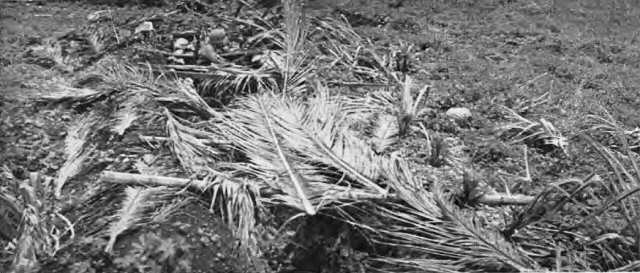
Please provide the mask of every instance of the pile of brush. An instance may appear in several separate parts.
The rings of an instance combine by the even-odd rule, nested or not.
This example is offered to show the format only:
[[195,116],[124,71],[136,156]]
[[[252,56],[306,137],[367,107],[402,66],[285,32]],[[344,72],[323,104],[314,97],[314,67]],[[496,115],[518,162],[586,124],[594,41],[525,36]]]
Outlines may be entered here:
[[[85,116],[68,129],[65,145],[66,161],[55,178],[41,180],[57,200],[67,200],[72,193],[82,192],[77,203],[49,208],[30,205],[21,213],[23,218],[40,219],[36,209],[49,210],[56,233],[41,232],[36,220],[22,226],[20,235],[14,234],[19,244],[15,264],[29,266],[27,253],[52,254],[75,236],[101,236],[109,239],[103,250],[111,252],[124,232],[140,225],[162,221],[185,190],[209,199],[212,210],[219,210],[248,254],[260,256],[267,250],[260,248],[259,219],[279,208],[288,208],[282,228],[295,219],[329,216],[362,232],[373,251],[361,261],[363,270],[433,272],[579,270],[639,269],[638,261],[627,266],[640,245],[640,211],[638,155],[624,145],[617,151],[591,140],[592,145],[606,159],[614,173],[554,183],[552,188],[530,196],[498,192],[481,183],[455,139],[440,139],[422,125],[424,101],[428,100],[430,85],[414,81],[403,67],[412,51],[407,47],[396,50],[380,49],[354,32],[347,22],[326,18],[306,18],[300,1],[283,1],[282,19],[264,20],[259,17],[228,18],[227,24],[236,26],[232,35],[223,27],[200,32],[184,31],[170,39],[173,49],[135,49],[166,57],[162,62],[130,63],[105,55],[75,75],[70,81],[55,84],[41,100],[74,108]],[[517,121],[502,128],[519,142],[537,141],[568,153],[567,141],[547,120],[529,121],[512,112]],[[400,143],[421,133],[432,157],[442,159],[440,166],[417,166]],[[603,213],[612,210],[622,213],[626,222],[618,233],[584,234],[583,228],[601,220]],[[582,209],[570,218],[577,221],[562,225],[558,210],[569,203]],[[623,132],[613,120],[598,120],[595,131]],[[492,223],[481,209],[492,206],[493,215],[510,214],[505,223]],[[428,180],[415,174],[416,167],[433,172]],[[78,229],[66,224],[73,208],[81,211],[72,217]],[[55,238],[57,243],[36,244],[34,238]],[[577,245],[577,239],[593,242],[594,237],[599,243]],[[232,37],[241,33],[246,36],[240,41]],[[607,193],[592,194],[606,188]]]

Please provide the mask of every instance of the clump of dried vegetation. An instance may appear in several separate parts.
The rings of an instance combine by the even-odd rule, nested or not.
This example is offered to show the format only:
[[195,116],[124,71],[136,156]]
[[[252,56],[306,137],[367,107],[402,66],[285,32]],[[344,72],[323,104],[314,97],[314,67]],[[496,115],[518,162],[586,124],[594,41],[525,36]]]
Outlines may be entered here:
[[[1,177],[18,185],[13,189],[3,188],[0,199],[11,218],[3,219],[3,235],[12,241],[13,269],[16,273],[32,271],[44,257],[50,257],[82,238],[94,236],[105,239],[101,246],[107,254],[115,251],[121,238],[136,227],[162,222],[178,209],[185,194],[210,202],[210,210],[220,214],[239,240],[242,254],[259,257],[271,255],[265,247],[265,226],[278,224],[279,231],[296,229],[303,219],[332,219],[345,224],[365,238],[360,270],[382,272],[480,272],[616,270],[629,271],[640,270],[640,158],[638,154],[638,135],[604,112],[588,117],[582,132],[574,137],[564,137],[558,128],[544,118],[532,120],[507,107],[508,122],[497,131],[514,143],[554,149],[570,155],[573,142],[584,144],[601,158],[602,166],[589,176],[548,182],[546,186],[526,195],[500,192],[476,180],[470,159],[455,152],[462,149],[437,137],[421,123],[428,115],[423,106],[434,87],[413,77],[398,66],[404,53],[382,48],[357,34],[346,22],[337,19],[306,17],[300,1],[284,0],[281,20],[270,22],[257,17],[226,19],[245,28],[254,51],[252,58],[232,61],[224,57],[208,64],[134,64],[115,58],[102,58],[65,83],[58,81],[40,101],[74,109],[86,116],[69,126],[64,145],[64,163],[56,177],[33,177],[23,182],[4,170]],[[423,166],[441,179],[424,181],[399,143],[414,136],[427,137],[429,157],[442,159],[442,166]],[[450,181],[437,173],[446,171],[464,175],[464,181]],[[72,192],[82,192],[78,202],[65,206]],[[186,270],[187,265],[158,266],[164,270]],[[94,50],[105,50],[97,41],[92,40]],[[65,63],[54,50],[51,59]],[[264,221],[275,214],[279,220]],[[230,98],[211,102],[207,98]],[[157,254],[170,263],[173,258]]]

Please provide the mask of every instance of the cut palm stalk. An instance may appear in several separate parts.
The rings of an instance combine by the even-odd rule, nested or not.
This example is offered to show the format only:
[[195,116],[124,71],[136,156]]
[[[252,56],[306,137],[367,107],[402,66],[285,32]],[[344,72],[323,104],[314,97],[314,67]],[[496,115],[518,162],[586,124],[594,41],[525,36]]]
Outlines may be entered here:
[[[110,183],[128,185],[162,186],[171,187],[189,187],[195,190],[204,190],[208,188],[209,184],[208,182],[201,180],[151,175],[136,174],[108,171],[104,171],[101,177],[101,181]],[[534,201],[534,197],[532,196],[517,194],[513,195],[501,193],[493,193],[480,196],[476,201],[477,203],[496,206],[501,205],[526,205]],[[331,193],[332,199],[363,200],[367,199],[371,200],[392,199],[397,199],[396,194],[386,194],[374,193],[366,191],[351,189],[341,189],[340,193]]]

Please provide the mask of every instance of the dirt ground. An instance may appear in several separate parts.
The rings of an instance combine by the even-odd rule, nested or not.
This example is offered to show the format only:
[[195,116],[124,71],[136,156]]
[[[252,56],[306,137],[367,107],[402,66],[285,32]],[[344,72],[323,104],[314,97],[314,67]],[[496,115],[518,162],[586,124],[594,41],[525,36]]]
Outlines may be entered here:
[[[432,90],[427,98],[422,122],[426,129],[437,133],[441,139],[452,138],[464,143],[463,153],[468,156],[486,184],[497,191],[535,195],[553,181],[589,175],[606,167],[594,152],[578,140],[586,114],[606,110],[631,130],[640,126],[640,2],[629,0],[604,1],[594,0],[458,0],[454,1],[390,0],[309,1],[308,15],[345,17],[358,33],[380,47],[410,46],[406,69],[418,82],[431,84]],[[300,229],[292,231],[289,241],[282,242],[269,237],[278,232],[265,227],[263,244],[272,250],[259,259],[238,255],[237,243],[228,227],[217,213],[209,211],[209,198],[185,192],[181,209],[165,223],[135,230],[118,242],[114,256],[101,252],[102,239],[79,241],[61,250],[54,257],[43,259],[41,272],[123,272],[135,267],[134,252],[147,246],[169,241],[179,260],[188,260],[189,272],[366,272],[361,262],[372,252],[353,227],[329,217],[319,216],[298,221]],[[39,83],[71,77],[73,73],[39,61],[28,54],[27,49],[78,29],[91,34],[95,25],[88,22],[87,15],[97,10],[112,9],[116,18],[131,18],[166,12],[166,8],[140,4],[123,6],[86,3],[91,1],[16,1],[0,2],[0,164],[19,180],[27,180],[31,171],[54,177],[64,162],[64,140],[67,127],[81,116],[71,108],[43,106],[32,99],[47,92]],[[544,119],[552,123],[568,140],[567,152],[535,144],[514,144],[496,132],[507,120],[503,106],[521,111],[530,120]],[[401,149],[410,159],[411,166],[420,180],[438,179],[430,174],[440,169],[433,157],[424,153],[427,144],[420,132],[414,132],[400,143]],[[463,124],[454,122],[444,113],[452,107],[466,107],[473,115]],[[69,206],[83,197],[84,186],[71,186]],[[3,240],[0,271],[6,272],[11,262]],[[525,175],[525,158],[528,162],[531,179],[525,182],[514,182]],[[96,179],[96,172],[88,171],[73,181]],[[217,7],[230,14],[234,3],[222,2]],[[616,222],[611,222],[604,229],[616,233]],[[158,272],[173,272],[158,261]],[[183,266],[178,262],[168,262],[172,268]]]

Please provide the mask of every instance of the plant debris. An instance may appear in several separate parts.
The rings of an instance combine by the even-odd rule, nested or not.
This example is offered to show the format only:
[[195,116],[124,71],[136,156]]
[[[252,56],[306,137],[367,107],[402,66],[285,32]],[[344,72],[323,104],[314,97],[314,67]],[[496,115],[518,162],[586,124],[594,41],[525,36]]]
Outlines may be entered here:
[[640,5],[625,0],[603,4],[596,1],[292,1],[79,1],[54,2],[12,1],[0,4],[3,25],[0,109],[0,272],[439,272],[640,271],[640,143],[639,96],[633,87],[640,83],[636,41],[628,37],[640,27]]

